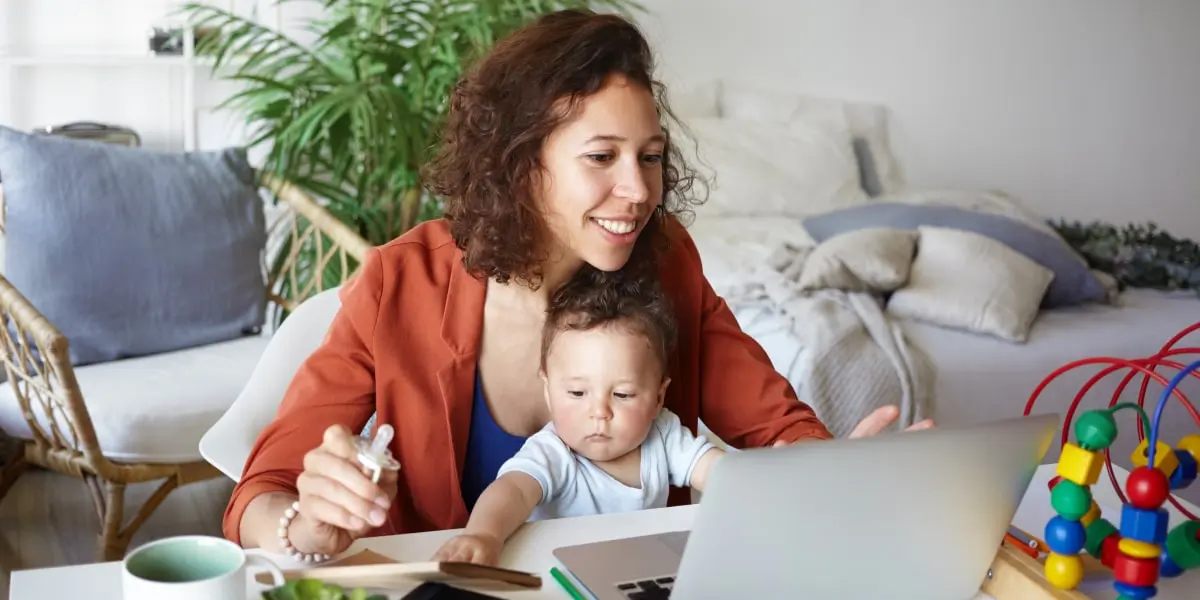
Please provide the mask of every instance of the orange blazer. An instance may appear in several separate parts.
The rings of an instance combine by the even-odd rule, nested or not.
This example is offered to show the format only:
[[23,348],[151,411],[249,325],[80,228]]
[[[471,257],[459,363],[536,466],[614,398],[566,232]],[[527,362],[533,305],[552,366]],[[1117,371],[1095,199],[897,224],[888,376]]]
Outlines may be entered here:
[[[275,491],[294,492],[304,453],[321,443],[323,431],[335,422],[359,432],[373,413],[396,429],[391,449],[401,465],[398,497],[391,507],[388,521],[369,535],[384,535],[464,527],[469,514],[459,489],[472,407],[476,362],[483,321],[486,283],[469,275],[444,221],[437,219],[421,225],[385,245],[370,250],[358,274],[340,290],[342,305],[320,347],[303,363],[282,400],[276,419],[260,433],[224,516],[223,533],[229,540],[240,542],[239,525],[246,506],[257,494]],[[682,226],[674,222],[666,230],[674,240],[661,270],[665,287],[678,312],[679,337],[665,403],[694,432],[699,418],[720,438],[736,448],[767,446],[778,440],[832,437],[809,406],[799,401],[788,381],[775,370],[760,345],[741,330],[731,311],[706,280],[695,244]],[[669,499],[673,506],[691,501],[687,490],[673,489]]]

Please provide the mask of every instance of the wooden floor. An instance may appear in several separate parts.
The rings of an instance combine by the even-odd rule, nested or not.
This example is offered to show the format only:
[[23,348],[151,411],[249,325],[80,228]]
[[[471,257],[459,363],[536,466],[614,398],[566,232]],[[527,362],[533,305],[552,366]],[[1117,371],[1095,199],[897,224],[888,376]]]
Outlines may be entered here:
[[[97,562],[96,543],[99,521],[85,484],[80,480],[41,470],[30,469],[23,474],[0,504],[0,600],[9,600],[10,574],[16,570]],[[131,548],[152,540],[175,535],[194,534],[220,535],[221,517],[233,488],[232,480],[219,478],[183,487],[172,492],[134,537]],[[126,512],[134,511],[150,495],[157,484],[140,484],[127,487]]]

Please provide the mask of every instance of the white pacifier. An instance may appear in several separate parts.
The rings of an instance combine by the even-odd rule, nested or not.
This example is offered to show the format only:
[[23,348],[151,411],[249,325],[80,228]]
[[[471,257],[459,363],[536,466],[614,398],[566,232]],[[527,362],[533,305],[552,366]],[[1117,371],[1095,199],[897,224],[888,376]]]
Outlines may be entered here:
[[374,438],[369,441],[364,438],[357,439],[358,451],[357,458],[362,465],[371,471],[371,478],[373,483],[378,483],[383,470],[396,471],[400,469],[400,465],[393,457],[388,447],[394,435],[394,429],[389,424],[383,424],[378,428]]

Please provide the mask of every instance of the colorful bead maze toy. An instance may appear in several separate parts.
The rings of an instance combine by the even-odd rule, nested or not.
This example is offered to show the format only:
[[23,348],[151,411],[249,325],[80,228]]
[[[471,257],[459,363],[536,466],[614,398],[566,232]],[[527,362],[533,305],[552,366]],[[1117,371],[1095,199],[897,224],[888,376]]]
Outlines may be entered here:
[[[1142,600],[1156,597],[1159,579],[1179,576],[1186,570],[1200,568],[1200,520],[1177,502],[1172,493],[1186,488],[1195,482],[1200,454],[1200,434],[1186,435],[1172,447],[1159,439],[1163,410],[1172,395],[1182,404],[1200,429],[1200,415],[1177,385],[1188,376],[1200,379],[1200,360],[1185,365],[1177,361],[1181,355],[1200,354],[1200,348],[1175,347],[1187,335],[1200,329],[1199,322],[1178,333],[1154,356],[1142,359],[1091,358],[1070,363],[1052,373],[1033,393],[1024,410],[1029,415],[1039,395],[1051,381],[1066,372],[1085,365],[1108,365],[1086,383],[1072,402],[1064,422],[1056,477],[1050,481],[1051,503],[1056,515],[1045,524],[1044,541],[1048,554],[1044,563],[1044,576],[1051,585],[1062,590],[1074,590],[1084,578],[1084,556],[1091,555],[1112,572],[1114,589],[1122,600]],[[1136,412],[1139,443],[1131,457],[1133,466],[1122,490],[1113,471],[1109,450],[1120,434],[1114,415],[1121,410]],[[1121,369],[1129,370],[1116,389],[1108,408],[1085,411],[1074,423],[1075,443],[1068,442],[1074,414],[1084,395],[1102,378]],[[1104,467],[1123,505],[1117,524],[1104,517],[1091,492]],[[1151,378],[1165,387],[1150,419],[1143,408]],[[1139,373],[1143,376],[1138,403],[1118,402],[1127,386]],[[1169,514],[1163,506],[1169,500],[1188,520],[1168,530]],[[1170,381],[1156,371],[1163,367],[1177,371]]]

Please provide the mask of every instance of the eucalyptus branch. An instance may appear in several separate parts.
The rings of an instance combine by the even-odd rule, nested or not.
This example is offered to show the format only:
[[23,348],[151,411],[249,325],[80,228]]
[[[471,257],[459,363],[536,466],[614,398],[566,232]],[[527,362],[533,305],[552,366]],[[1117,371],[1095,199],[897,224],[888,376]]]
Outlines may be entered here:
[[1190,239],[1177,239],[1154,223],[1117,225],[1095,221],[1088,224],[1059,220],[1048,222],[1088,263],[1091,268],[1110,274],[1115,278],[1122,289],[1129,287],[1165,290],[1194,290],[1200,295],[1200,244]]

